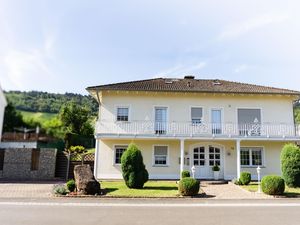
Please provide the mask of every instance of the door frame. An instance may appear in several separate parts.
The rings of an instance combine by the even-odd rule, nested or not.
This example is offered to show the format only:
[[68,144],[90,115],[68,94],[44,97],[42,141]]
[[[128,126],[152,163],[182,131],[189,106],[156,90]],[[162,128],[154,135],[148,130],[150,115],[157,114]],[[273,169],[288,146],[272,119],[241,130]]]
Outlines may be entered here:
[[[225,146],[221,144],[213,142],[200,142],[190,145],[189,149],[190,161],[190,169],[193,165],[194,157],[193,152],[194,148],[201,147],[205,146],[205,154],[206,166],[195,166],[197,172],[197,169],[205,168],[209,170],[211,170],[212,166],[209,166],[209,152],[208,147],[211,146],[215,147],[220,148],[221,155],[220,159],[221,164],[220,169],[221,173],[220,174],[220,178],[223,179],[225,178]],[[208,175],[211,173],[207,172],[206,176],[202,177],[196,176],[196,172],[195,174],[195,178],[198,179],[213,179],[213,175],[211,176]]]

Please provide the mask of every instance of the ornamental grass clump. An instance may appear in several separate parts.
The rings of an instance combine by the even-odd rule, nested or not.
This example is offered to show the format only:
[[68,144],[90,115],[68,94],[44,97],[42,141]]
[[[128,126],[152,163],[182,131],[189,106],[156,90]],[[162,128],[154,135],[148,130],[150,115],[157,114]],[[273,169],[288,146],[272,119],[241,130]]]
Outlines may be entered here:
[[261,182],[261,186],[262,190],[265,194],[272,195],[281,195],[284,193],[285,189],[285,183],[284,179],[279,176],[275,175],[267,175],[269,176],[264,176]]
[[121,162],[122,172],[123,177],[127,186],[127,187],[137,189],[142,189],[144,185],[148,180],[148,171],[146,170],[141,151],[140,151],[136,145],[132,144],[130,144],[126,151],[123,154],[121,158]]
[[183,196],[194,196],[198,194],[199,192],[200,187],[200,183],[199,181],[195,179],[190,177],[188,177],[181,179],[179,182],[178,191],[179,189],[179,194]]
[[281,168],[283,177],[287,186],[290,187],[300,187],[300,149],[297,145],[293,144],[288,144],[286,145],[285,145],[281,153]]

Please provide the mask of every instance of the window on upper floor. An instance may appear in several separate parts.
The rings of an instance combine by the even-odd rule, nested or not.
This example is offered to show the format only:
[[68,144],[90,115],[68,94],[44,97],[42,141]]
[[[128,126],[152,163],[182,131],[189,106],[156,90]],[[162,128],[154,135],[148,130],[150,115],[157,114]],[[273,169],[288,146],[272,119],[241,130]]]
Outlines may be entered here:
[[117,121],[129,121],[129,107],[118,107],[117,110]]
[[167,166],[168,162],[168,146],[154,146],[154,166]]
[[259,109],[238,109],[238,118],[239,134],[245,136],[243,135],[250,136],[259,136],[261,132],[260,126],[261,122],[261,110]]
[[203,109],[200,107],[192,107],[191,110],[191,118],[192,124],[201,124],[202,122],[203,113]]
[[262,166],[263,164],[263,159],[262,155],[263,149],[260,147],[242,147],[240,151],[241,162],[241,166]]

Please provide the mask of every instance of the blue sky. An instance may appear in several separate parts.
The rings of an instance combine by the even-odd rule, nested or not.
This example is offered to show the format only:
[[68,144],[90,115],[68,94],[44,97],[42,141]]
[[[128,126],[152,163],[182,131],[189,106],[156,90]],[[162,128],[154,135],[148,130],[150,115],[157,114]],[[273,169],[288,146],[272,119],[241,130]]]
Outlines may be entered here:
[[5,90],[39,90],[62,93],[73,92],[86,94],[85,87],[109,83],[157,77],[182,77],[187,74],[192,74],[199,78],[217,78],[300,90],[300,26],[299,1],[253,0],[249,1],[211,0],[206,1],[196,0],[158,0],[97,1],[53,0],[0,0],[0,83]]

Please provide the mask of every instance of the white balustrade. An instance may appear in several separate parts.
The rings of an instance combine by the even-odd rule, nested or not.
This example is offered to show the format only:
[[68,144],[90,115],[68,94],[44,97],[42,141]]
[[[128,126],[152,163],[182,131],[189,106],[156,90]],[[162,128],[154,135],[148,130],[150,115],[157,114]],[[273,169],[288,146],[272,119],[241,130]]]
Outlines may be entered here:
[[256,123],[252,124],[246,124],[224,123],[220,124],[204,123],[180,122],[165,122],[143,121],[118,122],[104,121],[97,121],[96,126],[96,133],[101,134],[147,135],[158,135],[181,136],[191,137],[192,136],[231,136],[254,137],[279,137],[283,138],[292,137],[300,137],[300,125],[288,124],[276,124],[272,123],[264,124],[260,124]]

